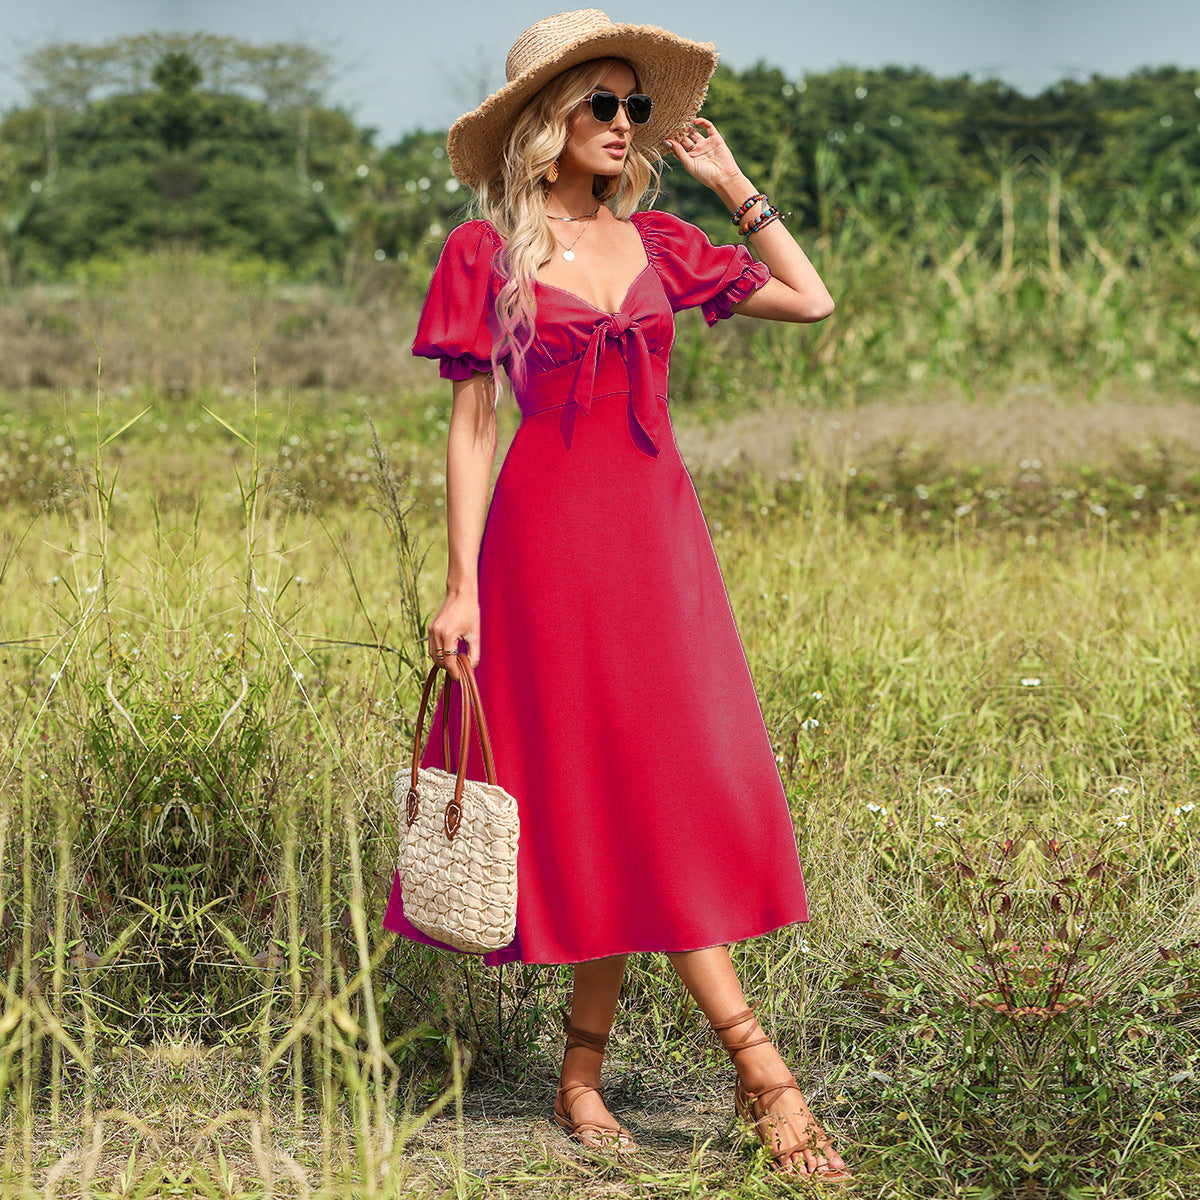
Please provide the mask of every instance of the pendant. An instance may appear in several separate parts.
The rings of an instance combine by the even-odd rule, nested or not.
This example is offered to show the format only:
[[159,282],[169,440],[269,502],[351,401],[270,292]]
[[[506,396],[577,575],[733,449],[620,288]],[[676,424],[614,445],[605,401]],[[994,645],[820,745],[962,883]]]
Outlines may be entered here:
[[575,257],[574,251],[569,249],[564,251],[562,256],[565,260],[569,262],[574,261]]

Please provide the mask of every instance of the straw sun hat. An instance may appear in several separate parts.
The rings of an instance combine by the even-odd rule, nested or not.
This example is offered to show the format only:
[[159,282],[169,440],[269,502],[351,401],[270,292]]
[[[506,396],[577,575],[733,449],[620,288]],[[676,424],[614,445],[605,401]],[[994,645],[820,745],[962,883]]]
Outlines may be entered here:
[[570,67],[598,58],[621,58],[632,64],[640,88],[654,100],[650,121],[632,127],[632,140],[641,150],[658,145],[694,118],[704,98],[718,58],[714,44],[691,41],[655,26],[614,23],[599,9],[581,9],[545,18],[527,29],[515,42],[506,60],[506,84],[475,109],[456,120],[448,134],[448,155],[454,175],[470,187],[500,174],[505,139],[517,114],[542,86]]

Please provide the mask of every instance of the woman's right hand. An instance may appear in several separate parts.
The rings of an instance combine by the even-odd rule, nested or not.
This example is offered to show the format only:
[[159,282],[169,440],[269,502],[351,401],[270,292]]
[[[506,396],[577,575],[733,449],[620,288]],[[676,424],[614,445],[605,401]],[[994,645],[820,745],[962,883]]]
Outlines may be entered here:
[[477,594],[465,592],[448,593],[441,607],[428,628],[428,650],[435,663],[445,666],[452,678],[459,679],[457,660],[454,656],[458,651],[460,641],[467,641],[469,658],[473,668],[478,665],[480,658],[480,608]]

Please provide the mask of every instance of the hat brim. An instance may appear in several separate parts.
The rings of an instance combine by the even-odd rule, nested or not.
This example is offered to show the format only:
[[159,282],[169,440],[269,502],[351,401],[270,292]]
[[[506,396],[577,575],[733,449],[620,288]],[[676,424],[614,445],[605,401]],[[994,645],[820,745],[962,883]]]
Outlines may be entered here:
[[480,106],[458,119],[449,131],[447,145],[451,170],[460,181],[472,187],[500,175],[507,133],[519,112],[540,88],[567,69],[593,59],[618,57],[631,63],[637,75],[639,87],[654,99],[651,120],[631,128],[633,146],[643,150],[657,146],[694,119],[705,97],[719,56],[713,43],[694,42],[657,27],[620,24],[587,37],[552,60],[526,72],[491,95]]

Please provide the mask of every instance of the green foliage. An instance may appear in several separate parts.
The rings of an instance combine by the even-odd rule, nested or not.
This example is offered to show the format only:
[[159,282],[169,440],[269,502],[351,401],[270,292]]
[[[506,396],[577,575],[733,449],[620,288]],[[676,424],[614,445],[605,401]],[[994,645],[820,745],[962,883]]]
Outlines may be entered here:
[[187,218],[180,214],[179,237],[191,234],[212,245],[282,263],[297,270],[314,264],[323,265],[320,255],[334,235],[334,227],[325,210],[313,201],[310,193],[287,172],[265,172],[241,163],[220,162],[211,165],[198,182],[195,198]]
[[[915,195],[935,195],[957,225],[971,222],[983,193],[995,185],[995,174],[987,150],[989,130],[1006,127],[1010,110],[1029,103],[1001,83],[975,84],[966,78],[938,79],[922,71],[891,68],[868,70],[845,68],[791,82],[779,70],[760,65],[740,74],[721,67],[714,78],[703,112],[734,139],[742,167],[768,193],[783,198],[801,225],[829,233],[855,208],[876,218],[909,216]],[[672,169],[666,203],[691,219],[720,228],[719,210],[708,193],[678,169]],[[902,221],[895,233],[912,231]]]
[[[151,72],[152,89],[123,92],[34,120],[19,112],[0,129],[10,207],[11,252],[17,267],[32,277],[58,275],[71,265],[160,245],[197,245],[279,263],[298,273],[328,266],[339,225],[309,181],[298,158],[296,120],[264,102],[238,94],[201,91],[202,71],[197,60],[173,49],[163,54]],[[349,126],[334,115],[317,126],[327,136],[345,136]]]
[[[26,57],[26,79],[40,107],[13,113],[0,128],[0,193],[9,258],[26,277],[48,276],[114,248],[183,240],[197,248],[224,248],[280,262],[290,271],[334,277],[365,257],[394,264],[401,282],[423,280],[447,232],[465,216],[469,195],[450,174],[442,131],[410,133],[383,150],[373,146],[375,132],[320,104],[330,59],[315,48],[289,43],[258,45],[197,35],[149,35],[99,46],[50,45]],[[936,77],[915,68],[842,68],[794,80],[763,62],[740,73],[722,66],[713,78],[704,112],[728,135],[747,174],[793,213],[796,228],[910,246],[915,268],[935,266],[924,250],[931,222],[954,244],[967,239],[999,267],[1013,257],[1051,258],[1051,270],[1087,258],[1089,237],[1111,225],[1126,226],[1140,239],[1196,246],[1200,178],[1200,72],[1170,67],[1058,85],[1030,98],[999,82]],[[661,202],[723,240],[731,235],[726,214],[714,197],[668,160]],[[71,221],[72,235],[47,233],[80,198],[79,174],[122,166],[129,170],[129,202],[115,207],[110,197],[90,205],[87,232]],[[261,175],[258,199],[249,200],[246,174],[228,173],[230,163]],[[1059,229],[1053,251],[1042,248],[1049,207]],[[210,193],[230,182],[238,201],[215,202]],[[1041,301],[1028,291],[1019,298],[1037,310]]]
[[131,161],[98,167],[84,172],[65,172],[48,184],[19,226],[27,264],[34,270],[41,266],[48,270],[64,266],[72,261],[99,256],[113,257],[159,239],[163,230],[162,208],[144,203],[144,194],[155,189],[155,172],[150,165]]

